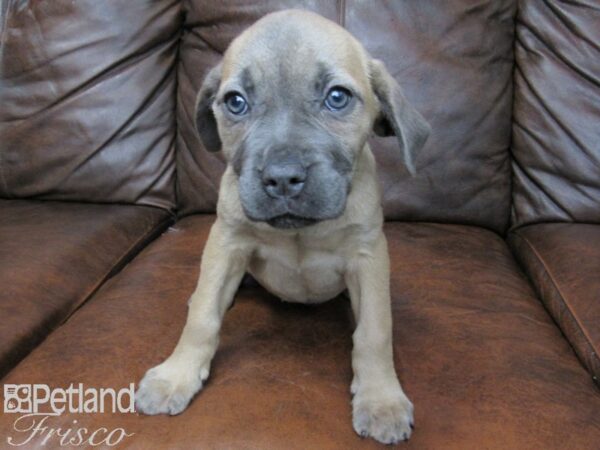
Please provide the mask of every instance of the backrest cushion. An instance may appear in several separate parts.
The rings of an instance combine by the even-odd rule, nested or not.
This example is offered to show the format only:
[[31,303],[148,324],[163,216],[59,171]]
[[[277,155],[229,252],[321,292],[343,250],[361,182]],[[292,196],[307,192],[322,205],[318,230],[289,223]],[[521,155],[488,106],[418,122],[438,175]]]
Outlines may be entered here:
[[175,66],[181,19],[179,1],[130,0],[117,2],[91,0],[9,1],[3,3],[0,25],[0,197],[9,198],[35,197],[48,199],[141,204],[170,208],[175,207],[175,157],[174,150]]
[[600,223],[600,7],[592,2],[549,2],[521,1],[519,7],[517,24],[513,142],[512,146],[514,179],[512,222],[513,227],[539,222],[570,221]]

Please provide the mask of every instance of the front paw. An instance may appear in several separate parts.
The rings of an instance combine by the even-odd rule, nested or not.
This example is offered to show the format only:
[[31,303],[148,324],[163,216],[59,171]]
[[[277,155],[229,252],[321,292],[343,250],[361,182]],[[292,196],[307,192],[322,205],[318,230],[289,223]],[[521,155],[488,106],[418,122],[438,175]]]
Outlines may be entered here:
[[399,387],[390,390],[382,388],[365,391],[359,390],[353,398],[353,427],[358,434],[363,437],[371,437],[384,444],[393,444],[410,438],[413,426],[413,405]]
[[139,384],[135,397],[136,411],[142,413],[150,415],[163,414],[175,415],[181,413],[186,408],[193,397],[202,387],[202,383],[208,376],[208,370],[198,371],[175,367],[165,362],[147,371]]

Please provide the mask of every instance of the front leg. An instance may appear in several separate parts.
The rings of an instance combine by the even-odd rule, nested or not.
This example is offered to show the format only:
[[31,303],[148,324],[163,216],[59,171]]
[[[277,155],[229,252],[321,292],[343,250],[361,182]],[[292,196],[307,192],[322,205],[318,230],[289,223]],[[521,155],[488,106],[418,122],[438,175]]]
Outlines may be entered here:
[[362,436],[370,436],[383,443],[393,443],[410,438],[413,422],[413,405],[404,393],[398,380],[394,367],[392,341],[392,321],[389,285],[389,258],[385,236],[382,231],[371,249],[360,251],[347,269],[346,280],[356,321],[356,329],[353,335],[352,365],[354,374],[351,390],[353,394],[353,425],[356,432]]
[[230,305],[247,267],[250,250],[240,246],[239,241],[228,236],[218,218],[211,230],[203,253],[199,280],[196,288],[190,299],[187,321],[177,345],[172,354],[162,363],[147,371],[140,383],[135,398],[137,412],[148,414],[179,414],[186,408],[192,398],[202,387],[202,383],[208,378],[211,361],[218,345],[218,336],[225,311]]

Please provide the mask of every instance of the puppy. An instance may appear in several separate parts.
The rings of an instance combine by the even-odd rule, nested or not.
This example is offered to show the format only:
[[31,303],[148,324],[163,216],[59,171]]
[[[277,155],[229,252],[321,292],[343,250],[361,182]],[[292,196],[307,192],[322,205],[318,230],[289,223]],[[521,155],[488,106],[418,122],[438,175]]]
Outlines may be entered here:
[[371,58],[356,39],[338,25],[313,13],[293,10],[269,14],[257,22],[232,42],[221,62],[208,73],[196,100],[196,126],[206,150],[223,152],[228,164],[220,185],[217,217],[205,246],[197,288],[190,299],[187,323],[172,355],[144,375],[136,395],[137,410],[147,414],[181,414],[208,377],[223,318],[246,271],[265,288],[285,301],[307,303],[324,302],[347,290],[356,320],[352,354],[353,380],[351,386],[354,430],[362,436],[369,436],[385,444],[409,439],[413,423],[413,406],[402,389],[394,370],[387,242],[382,231],[383,218],[374,157],[366,141],[371,132],[396,136],[408,171],[413,172],[412,155],[426,142],[430,126],[407,102],[401,90],[380,61]]

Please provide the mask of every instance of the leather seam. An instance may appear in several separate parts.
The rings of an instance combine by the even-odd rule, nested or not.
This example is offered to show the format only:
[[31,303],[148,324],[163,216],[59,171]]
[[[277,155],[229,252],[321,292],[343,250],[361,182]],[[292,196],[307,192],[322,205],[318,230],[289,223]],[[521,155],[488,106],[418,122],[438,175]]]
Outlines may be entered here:
[[[3,54],[5,38],[7,32],[9,9],[11,5],[7,2],[0,2],[0,55]],[[10,198],[10,195],[7,182],[4,173],[4,161],[3,151],[0,150],[0,181],[7,197]]]
[[338,21],[340,25],[341,26],[345,28],[345,24],[346,6],[346,0],[339,0],[339,8]]
[[[173,216],[169,214],[169,216],[153,226],[148,227],[141,236],[133,242],[121,256],[112,266],[86,294],[82,296],[82,301],[73,307],[57,327],[68,321],[77,310],[88,302],[105,283],[121,271],[121,269],[149,244],[153,235],[164,231],[173,221]],[[136,248],[140,250],[136,252]]]
[[548,276],[553,287],[559,295],[566,310],[584,337],[589,346],[593,350],[596,359],[600,361],[598,348],[597,349],[586,330],[582,325],[578,317],[565,299],[566,298],[556,281],[555,277],[544,260],[529,240],[520,233],[514,232],[515,235],[525,243],[541,265]]
[[[133,243],[129,247],[123,255],[106,275],[106,280],[112,278],[122,270],[128,262],[132,261],[141,251],[155,239],[158,238],[158,234],[163,232],[169,226],[174,222],[174,216],[170,213],[167,217],[160,221],[154,226],[150,226],[144,233],[144,234]],[[136,252],[136,248],[140,249]]]

